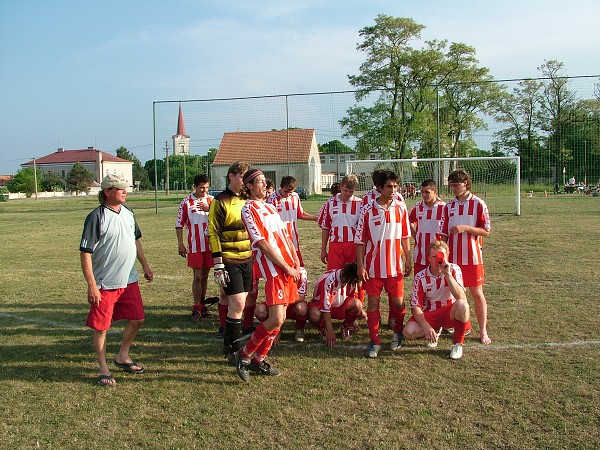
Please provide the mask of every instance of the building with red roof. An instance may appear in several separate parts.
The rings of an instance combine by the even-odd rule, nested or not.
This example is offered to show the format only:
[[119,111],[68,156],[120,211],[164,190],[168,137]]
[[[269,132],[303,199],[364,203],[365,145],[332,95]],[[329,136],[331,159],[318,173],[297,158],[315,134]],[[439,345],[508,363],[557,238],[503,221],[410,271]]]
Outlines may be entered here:
[[[115,156],[99,150],[94,147],[88,147],[87,149],[75,150],[67,150],[60,148],[55,152],[40,158],[35,159],[35,164],[37,169],[43,172],[52,172],[57,174],[64,180],[69,172],[73,167],[75,163],[80,162],[83,166],[94,174],[94,179],[98,185],[105,176],[109,174],[114,174],[119,176],[130,182],[133,187],[132,165],[131,161]],[[23,167],[33,167],[34,162],[33,160],[20,165]]]
[[211,167],[212,177],[211,183],[214,189],[224,189],[227,171],[232,163],[240,160],[262,170],[267,178],[273,180],[278,188],[281,177],[289,175],[294,176],[298,182],[298,186],[304,187],[309,195],[321,193],[321,161],[318,150],[316,135],[314,129],[289,129],[285,130],[250,132],[229,132],[224,134]]

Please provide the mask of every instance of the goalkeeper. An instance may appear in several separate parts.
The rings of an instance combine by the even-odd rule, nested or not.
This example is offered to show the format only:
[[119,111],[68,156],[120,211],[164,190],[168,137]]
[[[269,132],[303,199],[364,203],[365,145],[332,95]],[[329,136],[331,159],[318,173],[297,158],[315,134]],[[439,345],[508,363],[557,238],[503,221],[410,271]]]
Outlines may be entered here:
[[228,185],[226,189],[215,197],[211,203],[209,212],[208,223],[209,242],[214,262],[214,277],[218,285],[222,287],[227,298],[227,306],[220,304],[219,309],[220,316],[226,311],[224,342],[224,353],[232,354],[241,348],[242,328],[242,317],[244,313],[254,315],[254,305],[246,305],[246,298],[252,287],[252,254],[249,236],[241,219],[241,210],[245,203],[245,199],[241,196],[243,185],[242,179],[244,174],[249,168],[249,164],[239,161],[232,164],[228,170],[227,175]]

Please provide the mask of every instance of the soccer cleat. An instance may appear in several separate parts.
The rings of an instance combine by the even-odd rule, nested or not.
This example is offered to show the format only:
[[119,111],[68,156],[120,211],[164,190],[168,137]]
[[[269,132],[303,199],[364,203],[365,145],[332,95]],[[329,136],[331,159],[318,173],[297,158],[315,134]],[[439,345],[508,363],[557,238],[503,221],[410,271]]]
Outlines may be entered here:
[[342,340],[349,340],[353,331],[353,329],[352,325],[348,327],[343,324],[342,324],[341,328],[341,332]]
[[381,348],[381,345],[370,343],[368,347],[367,348],[366,356],[370,358],[376,358]]
[[395,331],[392,335],[392,341],[391,339],[390,350],[395,351],[401,348],[404,341],[404,338],[401,333],[397,333]]
[[225,326],[220,326],[218,332],[216,334],[216,338],[223,338],[225,334]]
[[298,342],[304,342],[304,338],[305,332],[304,334],[304,329],[296,329],[295,332],[295,341]]
[[458,343],[457,344],[453,344],[450,351],[449,358],[453,360],[457,360],[461,358],[463,354],[463,348],[462,344]]
[[219,302],[219,297],[217,296],[213,297],[209,297],[205,299],[203,303],[207,306],[215,304]]
[[281,374],[279,370],[270,366],[270,364],[265,361],[260,362],[262,363],[256,363],[253,359],[248,366],[249,370],[256,373],[260,375],[274,376],[278,376]]
[[191,315],[191,319],[193,322],[197,322],[199,319],[201,314],[199,310],[195,309],[194,308]]
[[210,312],[206,306],[203,306],[200,312],[200,316],[203,318],[205,318],[212,317],[212,313]]
[[436,340],[433,342],[428,342],[427,345],[428,348],[436,348],[438,345],[440,335],[442,332],[443,331],[442,328],[439,328],[436,334]]
[[244,364],[243,360],[240,355],[239,351],[235,353],[236,372],[240,379],[245,382],[248,382],[250,377],[249,370],[249,363]]

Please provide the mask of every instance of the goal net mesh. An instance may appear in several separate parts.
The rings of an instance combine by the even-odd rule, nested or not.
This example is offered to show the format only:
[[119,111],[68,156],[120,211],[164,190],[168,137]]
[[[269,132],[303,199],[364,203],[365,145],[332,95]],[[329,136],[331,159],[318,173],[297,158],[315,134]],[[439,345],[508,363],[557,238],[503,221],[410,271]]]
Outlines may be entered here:
[[450,158],[390,160],[357,160],[348,162],[346,169],[348,174],[353,173],[358,177],[360,183],[356,194],[362,194],[373,187],[371,175],[376,169],[390,170],[399,175],[399,188],[410,205],[420,199],[420,184],[427,179],[433,179],[438,186],[439,196],[446,201],[453,197],[447,181],[448,174],[459,167],[467,170],[471,177],[472,181],[471,191],[486,202],[491,214],[513,214],[520,215],[519,186],[519,157],[482,157],[480,158]]

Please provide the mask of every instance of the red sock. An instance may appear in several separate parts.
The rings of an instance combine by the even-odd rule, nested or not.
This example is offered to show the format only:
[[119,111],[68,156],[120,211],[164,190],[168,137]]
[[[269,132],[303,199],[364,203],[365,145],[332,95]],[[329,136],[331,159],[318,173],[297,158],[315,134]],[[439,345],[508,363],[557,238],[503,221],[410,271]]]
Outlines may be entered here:
[[453,344],[463,344],[465,336],[466,331],[470,328],[470,321],[462,322],[458,320],[454,320],[452,321],[454,329],[453,340]]
[[391,303],[389,306],[389,312],[390,316],[394,318],[394,326],[393,331],[396,333],[402,333],[403,329],[403,324],[406,313],[406,306],[402,304],[402,310],[397,310]]
[[278,328],[271,331],[267,337],[265,338],[256,351],[254,357],[255,362],[260,364],[266,357],[273,344],[275,338],[281,329]]
[[199,304],[194,304],[193,306],[193,310],[201,311],[201,310],[204,305],[201,303]]
[[343,326],[347,328],[348,327],[352,326],[353,323],[360,317],[361,317],[361,314],[355,311],[351,312],[346,312],[346,316],[344,321],[343,322]]
[[243,317],[242,322],[243,330],[247,330],[253,326],[254,318],[254,312],[256,304],[252,304],[250,305],[246,305],[244,308],[243,313]]
[[240,354],[243,358],[248,359],[255,353],[265,339],[269,336],[270,332],[265,328],[263,323],[260,323],[256,330],[255,330],[243,349],[240,352]]
[[226,325],[226,321],[228,309],[227,305],[218,304],[218,310],[220,326],[224,326]]
[[379,324],[381,315],[379,310],[370,312],[369,310],[367,313],[367,325],[368,325],[371,342],[377,345],[381,345],[381,341],[379,333]]

